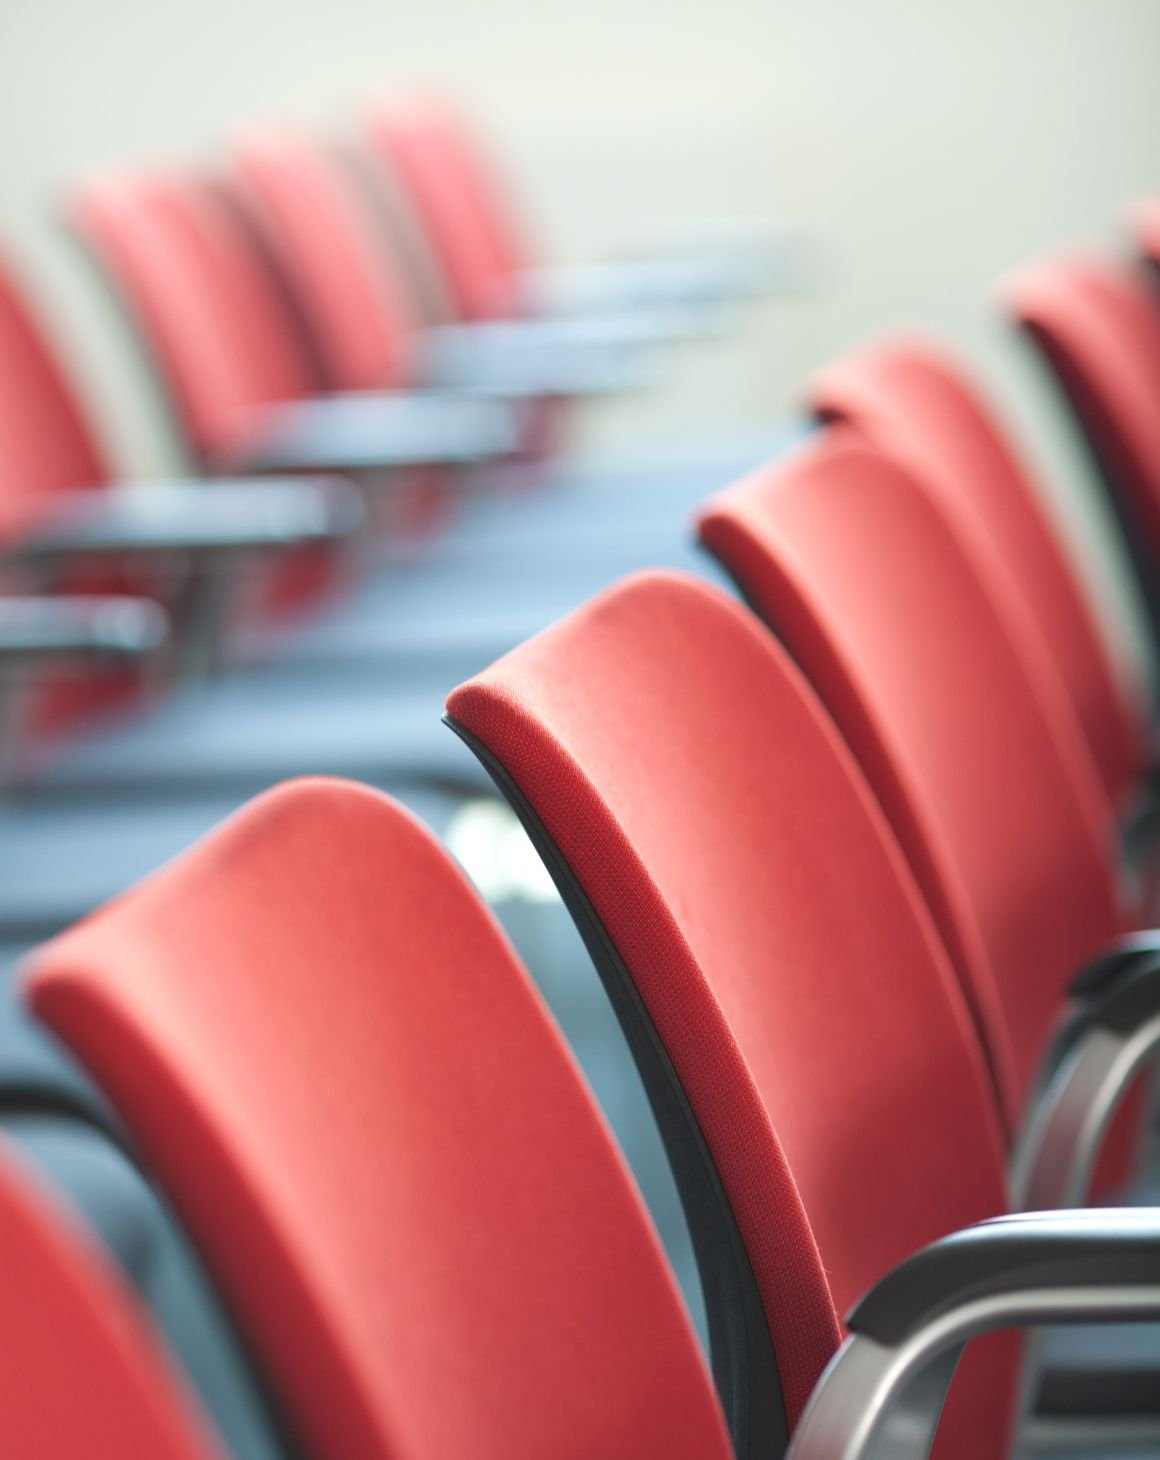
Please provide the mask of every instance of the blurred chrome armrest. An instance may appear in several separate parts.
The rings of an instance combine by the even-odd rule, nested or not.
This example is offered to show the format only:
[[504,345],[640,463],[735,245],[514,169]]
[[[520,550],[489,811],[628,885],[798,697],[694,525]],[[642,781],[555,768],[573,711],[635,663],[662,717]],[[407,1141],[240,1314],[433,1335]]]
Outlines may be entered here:
[[757,292],[755,272],[736,259],[706,257],[634,259],[564,268],[538,269],[522,273],[516,278],[517,297],[529,314],[558,319],[606,315],[656,314],[659,329],[692,336],[722,329],[733,306]]
[[0,671],[38,670],[56,661],[96,663],[141,659],[159,650],[166,641],[168,628],[165,612],[150,600],[123,596],[90,597],[61,595],[0,598]]
[[1075,1206],[1083,1201],[1103,1136],[1121,1098],[1139,1071],[1160,1046],[1160,949],[1132,951],[1129,940],[1124,940],[1119,960],[1110,957],[1098,975],[1087,977],[1088,996],[1081,1002],[1055,1066],[1044,1081],[1027,1124],[1018,1141],[1012,1171],[1013,1196],[1018,1205],[1029,1210]]
[[428,465],[469,465],[488,462],[512,453],[519,444],[520,421],[511,403],[479,396],[434,391],[410,393],[361,393],[339,394],[264,408],[251,436],[233,453],[227,465],[237,471],[292,471],[379,472]]
[[686,294],[722,304],[739,302],[763,296],[795,296],[815,292],[822,276],[823,250],[812,229],[787,219],[773,224],[739,219],[702,219],[668,222],[637,237],[618,253],[625,266],[636,269],[638,297],[657,300]]
[[1160,1208],[1027,1213],[979,1223],[931,1244],[897,1266],[864,1297],[846,1319],[851,1334],[822,1377],[796,1429],[786,1460],[920,1460],[928,1454],[945,1395],[963,1348],[970,1339],[990,1330],[1051,1324],[1145,1322],[1160,1319]]
[[614,315],[560,319],[526,319],[447,325],[428,329],[416,340],[416,363],[424,378],[445,388],[478,391],[517,399],[529,396],[584,396],[616,393],[648,384],[654,373],[649,364],[649,347],[671,336],[659,333],[657,323],[632,312]]
[[175,552],[217,554],[235,550],[282,547],[343,538],[355,530],[361,519],[361,503],[356,491],[344,481],[215,480],[153,483],[107,491],[84,490],[55,494],[38,502],[36,516],[4,545],[4,556],[21,562],[86,558],[106,554],[147,556]]

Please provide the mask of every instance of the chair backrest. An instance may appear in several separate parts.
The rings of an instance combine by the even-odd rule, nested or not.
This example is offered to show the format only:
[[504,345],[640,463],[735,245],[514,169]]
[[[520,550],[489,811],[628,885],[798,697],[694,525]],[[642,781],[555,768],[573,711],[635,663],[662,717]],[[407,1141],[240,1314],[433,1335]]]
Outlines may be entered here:
[[234,151],[234,172],[238,193],[258,229],[298,308],[322,366],[326,387],[336,390],[379,390],[402,387],[408,383],[408,340],[414,326],[401,274],[392,269],[387,242],[348,169],[325,146],[291,129],[267,129],[244,136]]
[[0,538],[36,511],[37,501],[44,493],[100,486],[108,479],[107,464],[88,418],[56,352],[32,310],[22,287],[0,256]]
[[1137,571],[1154,633],[1160,634],[1160,410],[1160,311],[1148,282],[1126,266],[1089,258],[1074,257],[1052,260],[1023,271],[1005,285],[1004,296],[1008,310],[1038,348],[1073,409],[1108,490]]
[[480,142],[448,104],[429,96],[396,97],[370,110],[366,120],[366,136],[371,154],[402,181],[439,260],[461,317],[467,320],[509,317],[521,310],[513,285],[518,274],[532,264],[531,252],[508,193]]
[[543,1455],[666,1456],[728,1460],[728,1442],[715,1395],[659,1244],[608,1132],[559,1034],[501,931],[446,853],[409,813],[365,786],[314,780],[269,792],[177,861],[42,951],[31,982],[33,1006],[74,1049],[109,1094],[203,1254],[294,1433],[314,1460],[439,1460],[463,1454],[490,1460],[542,1460]]
[[[675,574],[649,572],[606,591],[457,689],[448,700],[449,722],[487,762],[546,858],[610,988],[648,1082],[650,1050],[660,1041],[731,1212],[772,1345],[790,1426],[840,1337],[839,1316],[862,1290],[917,1244],[1004,1206],[1003,1160],[994,1104],[962,997],[897,847],[855,763],[804,679],[751,613],[714,588]],[[980,1350],[962,1371],[947,1454],[1002,1453],[1011,1375],[1002,1346]],[[692,1158],[677,1166],[695,1242],[704,1216]],[[772,1383],[753,1349],[741,1355],[759,1392]],[[758,1432],[740,1454],[776,1454],[769,1434]],[[724,1279],[703,1277],[711,1324]]]
[[[48,494],[100,488],[108,484],[108,464],[76,390],[16,276],[0,256],[0,542],[34,521]],[[142,690],[141,674],[132,669],[105,666],[95,673],[62,668],[40,677],[23,698],[15,729],[17,740],[30,745],[84,721],[95,712],[130,700]],[[104,566],[57,572],[46,584],[53,592],[160,594],[160,586],[149,578]]]
[[993,589],[1026,615],[1063,682],[1109,796],[1121,807],[1137,786],[1148,759],[1148,721],[1143,707],[1119,681],[1081,583],[1025,469],[993,411],[958,367],[927,343],[898,338],[837,360],[812,379],[806,397],[821,420],[853,425],[878,447],[901,455],[921,483],[931,491],[991,579]]
[[122,1460],[133,1455],[156,1460],[211,1460],[222,1453],[124,1289],[90,1242],[44,1199],[6,1151],[0,1155],[0,1348],[4,1360],[0,1400],[0,1453],[21,1460]]
[[1111,812],[1056,676],[1046,670],[1037,645],[1001,614],[941,510],[899,463],[838,430],[710,500],[698,520],[701,537],[804,669],[857,756],[900,841],[953,958],[984,1042],[1010,1133],[1016,1130],[1074,974],[1120,928],[1113,869]]
[[76,190],[71,203],[70,220],[125,302],[164,380],[179,422],[194,455],[208,463],[224,456],[246,436],[252,412],[261,406],[317,393],[322,384],[299,328],[245,223],[217,185],[202,177],[175,172],[123,171],[94,176]]

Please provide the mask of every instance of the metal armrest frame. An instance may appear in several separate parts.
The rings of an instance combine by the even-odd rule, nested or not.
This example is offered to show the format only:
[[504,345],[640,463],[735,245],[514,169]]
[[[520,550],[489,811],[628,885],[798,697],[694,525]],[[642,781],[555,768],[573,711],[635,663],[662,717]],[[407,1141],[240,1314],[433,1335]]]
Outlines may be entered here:
[[920,1250],[883,1278],[847,1317],[850,1335],[823,1375],[798,1425],[786,1460],[919,1460],[928,1455],[944,1399],[962,1350],[969,1339],[995,1329],[1066,1323],[1145,1322],[1160,1319],[1160,1209],[1117,1209],[1109,1211],[1045,1212],[1004,1217],[974,1225]]
[[1093,958],[1086,963],[1073,980],[1070,989],[1071,996],[1087,1005],[1098,1000],[1112,989],[1116,982],[1144,960],[1160,953],[1160,930],[1148,929],[1124,935],[1112,941]]
[[433,391],[410,393],[355,393],[330,395],[269,406],[261,412],[250,435],[233,450],[223,465],[238,472],[296,472],[381,473],[421,466],[469,466],[487,463],[508,455],[519,447],[521,422],[511,403],[479,394]]
[[648,356],[650,347],[669,342],[675,335],[660,314],[621,313],[614,315],[535,318],[437,326],[424,331],[415,343],[417,365],[424,378],[445,388],[477,391],[514,398],[600,396],[643,387],[654,377]]
[[260,480],[167,481],[108,491],[81,490],[51,494],[38,501],[35,517],[5,544],[2,555],[10,562],[45,565],[105,556],[156,558],[175,553],[213,559],[239,551],[283,548],[345,538],[355,531],[362,519],[359,495],[344,481]]
[[59,666],[78,667],[96,672],[127,663],[148,663],[160,655],[169,638],[166,612],[150,600],[123,596],[0,596],[0,794],[8,786],[24,692],[45,672]]
[[34,572],[39,589],[51,588],[67,568],[111,559],[142,562],[168,576],[164,599],[173,618],[169,672],[183,677],[198,676],[210,669],[219,657],[228,601],[238,581],[239,557],[346,540],[363,521],[362,497],[352,484],[336,479],[170,481],[108,491],[80,490],[55,494],[38,501],[36,516],[11,536],[0,553],[5,562]]
[[161,648],[167,638],[167,617],[161,608],[149,600],[123,596],[58,596],[0,597],[0,676],[40,670],[60,661],[98,664],[145,658]]
[[1160,1046],[1160,949],[1149,949],[1146,934],[1123,940],[1098,963],[1089,965],[1075,985],[1087,995],[1077,1011],[1069,1044],[1046,1081],[1019,1142],[1012,1168],[1013,1199],[1025,1211],[1078,1206],[1084,1199],[1103,1136],[1120,1099],[1136,1074]]

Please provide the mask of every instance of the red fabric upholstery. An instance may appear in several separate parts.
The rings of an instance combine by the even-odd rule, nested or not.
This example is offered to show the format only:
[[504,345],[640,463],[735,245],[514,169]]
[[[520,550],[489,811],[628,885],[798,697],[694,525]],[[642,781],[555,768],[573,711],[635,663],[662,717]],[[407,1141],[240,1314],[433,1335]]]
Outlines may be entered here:
[[476,138],[446,104],[427,96],[392,100],[372,110],[367,120],[367,137],[372,154],[402,181],[438,258],[461,318],[470,320],[509,317],[520,311],[513,289],[514,277],[533,262],[524,235],[502,183]]
[[1148,759],[1148,715],[1117,677],[1082,586],[1024,468],[994,414],[957,367],[924,342],[896,339],[833,363],[811,382],[807,398],[822,419],[853,424],[881,448],[898,453],[935,497],[977,557],[979,570],[990,574],[992,591],[1007,598],[1006,611],[1030,614],[1030,632],[1037,633],[1069,695],[1107,791],[1122,806],[1136,786]]
[[192,451],[207,462],[226,456],[246,436],[252,411],[266,404],[316,394],[321,385],[303,339],[242,223],[208,182],[175,174],[123,172],[95,176],[77,191],[71,208],[74,224],[125,298],[162,372]]
[[1160,342],[1160,310],[1146,281],[1125,267],[1094,259],[1064,258],[1030,268],[1009,283],[1004,294],[1011,313],[1036,341],[1066,392],[1095,451],[1107,469],[1116,491],[1128,502],[1152,559],[1160,558]]
[[320,358],[327,388],[338,390],[380,390],[408,384],[407,340],[413,325],[402,280],[393,275],[386,240],[378,236],[366,202],[351,184],[338,162],[312,141],[287,130],[268,130],[245,137],[234,155],[240,190],[291,290]]
[[[736,1218],[764,1304],[792,1424],[841,1335],[838,1317],[865,1287],[919,1243],[1004,1207],[1003,1157],[990,1091],[962,998],[902,858],[854,762],[803,679],[750,613],[714,589],[674,574],[650,573],[626,581],[512,652],[449,696],[448,712],[503,763],[575,875],[631,975],[696,1115]],[[1010,1393],[1009,1352],[1001,1345],[981,1348],[964,1367],[945,1454],[1001,1454]]]
[[712,500],[701,514],[700,533],[805,670],[862,765],[902,845],[949,948],[981,1033],[1010,1131],[1016,1128],[1072,978],[1086,958],[1122,929],[1114,884],[1110,811],[1056,676],[1046,673],[1036,645],[1004,620],[934,501],[900,465],[837,431],[777,466],[761,471]]
[[134,1311],[128,1295],[83,1238],[35,1192],[6,1154],[0,1162],[0,1349],[4,1366],[0,1407],[0,1454],[20,1460],[126,1460],[132,1456],[153,1460],[210,1460],[221,1453],[178,1385],[158,1345]]
[[42,951],[31,984],[33,1004],[107,1089],[213,1268],[307,1452],[321,1460],[422,1460],[664,1455],[695,1460],[727,1460],[729,1449],[716,1398],[654,1233],[596,1108],[542,1004],[497,925],[431,835],[401,808],[366,787],[316,780],[269,792],[167,868]]

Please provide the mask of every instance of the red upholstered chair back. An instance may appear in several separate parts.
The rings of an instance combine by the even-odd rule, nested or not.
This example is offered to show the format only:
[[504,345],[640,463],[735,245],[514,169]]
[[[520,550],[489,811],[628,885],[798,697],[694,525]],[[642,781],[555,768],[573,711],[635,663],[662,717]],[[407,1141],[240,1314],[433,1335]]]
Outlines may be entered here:
[[992,589],[1027,616],[1067,690],[1104,785],[1114,802],[1123,805],[1141,777],[1148,758],[1148,716],[1117,677],[1081,583],[1024,467],[990,406],[952,362],[924,342],[899,339],[842,358],[823,370],[809,385],[808,400],[822,420],[850,423],[882,449],[899,454],[933,495],[991,578]]
[[[107,486],[109,466],[76,390],[15,275],[0,256],[0,543],[32,522],[50,494]],[[140,692],[140,676],[133,671],[105,669],[96,674],[59,670],[39,681],[21,710],[21,728],[27,741],[73,727],[98,709],[112,707]],[[49,582],[30,584],[61,592],[92,593],[151,593],[161,586],[144,576],[136,579],[107,565],[55,575]]]
[[212,463],[245,438],[252,413],[263,405],[315,394],[321,385],[301,332],[243,221],[208,180],[176,173],[126,171],[95,176],[77,190],[72,202],[72,222],[127,304],[164,379],[176,413],[194,456]]
[[1062,688],[1016,620],[1004,618],[934,499],[896,462],[838,431],[713,498],[699,517],[699,534],[802,666],[860,761],[900,841],[951,953],[987,1051],[1009,1129],[1015,1130],[1074,974],[1103,943],[1121,930],[1113,872],[1111,814]]
[[[681,1089],[731,1211],[772,1343],[790,1426],[841,1337],[840,1316],[862,1290],[919,1243],[1004,1207],[1003,1157],[994,1104],[964,1002],[902,857],[852,757],[799,672],[750,613],[714,588],[674,574],[650,573],[627,580],[510,653],[449,696],[449,721],[490,763],[545,854],[614,993],[622,976],[633,996],[618,1000],[643,1061],[658,1041]],[[949,1410],[945,1455],[1002,1454],[1010,1391],[1010,1352],[1003,1344],[981,1348],[965,1365]],[[704,1279],[711,1324],[725,1284],[719,1269]],[[749,1353],[750,1382],[760,1391],[767,1385],[759,1354]],[[684,1172],[695,1241],[700,1218]]]
[[336,390],[381,390],[408,385],[407,345],[413,322],[401,276],[393,272],[387,246],[364,198],[340,162],[321,145],[294,131],[269,129],[246,136],[235,151],[235,178],[240,194],[289,288],[319,358],[327,387]]
[[30,984],[34,1007],[73,1048],[109,1094],[200,1248],[305,1452],[320,1460],[542,1460],[546,1456],[729,1458],[728,1442],[715,1395],[661,1249],[609,1134],[563,1042],[498,926],[434,838],[400,807],[363,786],[315,780],[271,791],[154,877],[42,950]]
[[401,180],[439,260],[461,317],[468,320],[508,317],[520,311],[513,287],[514,276],[532,264],[531,252],[508,195],[489,158],[474,135],[448,105],[429,97],[396,98],[370,111],[365,134],[375,159]]
[[34,1189],[6,1153],[0,1160],[0,1352],[3,1356],[3,1394],[0,1406],[0,1453],[21,1460],[120,1460],[137,1455],[154,1460],[212,1460],[222,1454],[200,1415],[196,1413],[128,1295],[88,1241]]
[[107,465],[90,423],[52,345],[31,310],[20,285],[0,257],[0,539],[15,526],[35,515],[38,500],[44,493],[104,485],[108,475]]
[[1029,268],[1010,281],[1004,292],[1008,309],[1038,347],[1071,404],[1099,466],[1124,530],[1127,546],[1137,564],[1155,626],[1160,626],[1160,415],[1160,308],[1147,281],[1127,267],[1096,259],[1064,258]]

